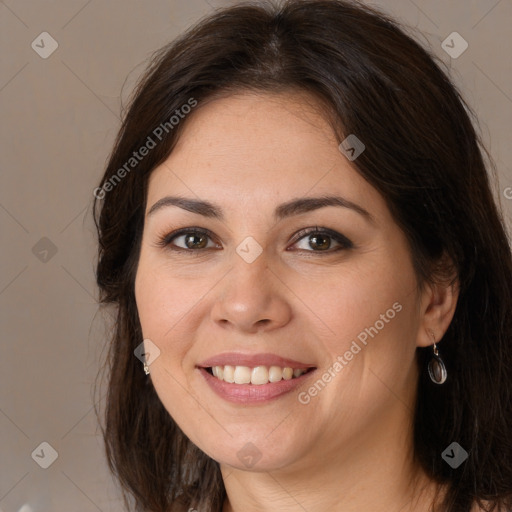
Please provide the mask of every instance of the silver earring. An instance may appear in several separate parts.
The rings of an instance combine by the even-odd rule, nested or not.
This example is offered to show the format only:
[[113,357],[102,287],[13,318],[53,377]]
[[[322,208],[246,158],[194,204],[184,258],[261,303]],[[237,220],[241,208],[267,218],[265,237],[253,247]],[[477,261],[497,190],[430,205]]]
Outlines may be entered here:
[[435,337],[434,333],[430,330],[431,336],[432,334],[434,340],[433,349],[433,354],[428,364],[428,372],[431,379],[434,383],[439,385],[443,384],[446,380],[447,376],[447,372],[446,367],[442,359],[439,354],[435,341]]
[[149,366],[148,366],[146,361],[144,361],[144,371],[147,376],[150,372],[149,371]]

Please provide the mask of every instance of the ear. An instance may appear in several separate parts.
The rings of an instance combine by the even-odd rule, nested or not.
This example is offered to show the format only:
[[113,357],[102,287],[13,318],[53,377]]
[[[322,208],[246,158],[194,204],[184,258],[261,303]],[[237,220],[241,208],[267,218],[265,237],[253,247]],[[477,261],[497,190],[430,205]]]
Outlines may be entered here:
[[439,343],[447,330],[454,316],[459,295],[459,284],[458,280],[454,278],[449,281],[431,283],[426,284],[420,298],[420,322],[417,337],[417,346],[424,347],[431,346],[434,342]]

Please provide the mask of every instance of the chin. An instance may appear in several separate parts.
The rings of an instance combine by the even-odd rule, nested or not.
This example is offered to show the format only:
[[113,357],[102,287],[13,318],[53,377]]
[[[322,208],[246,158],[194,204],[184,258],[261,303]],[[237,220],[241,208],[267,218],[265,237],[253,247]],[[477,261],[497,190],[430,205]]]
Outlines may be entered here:
[[[204,450],[208,455],[222,465],[246,471],[259,472],[274,471],[295,464],[298,456],[297,445],[288,437],[276,436],[273,440],[266,439],[270,430],[258,435],[229,438],[224,446],[217,444],[210,450]],[[304,445],[302,441],[298,444],[303,451]]]

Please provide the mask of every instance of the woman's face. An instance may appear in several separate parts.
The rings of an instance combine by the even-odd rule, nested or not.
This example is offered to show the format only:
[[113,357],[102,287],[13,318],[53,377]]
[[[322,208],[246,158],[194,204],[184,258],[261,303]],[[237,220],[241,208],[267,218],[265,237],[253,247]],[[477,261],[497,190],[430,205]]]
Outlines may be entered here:
[[[150,178],[143,239],[136,280],[136,300],[144,337],[159,347],[160,355],[150,365],[150,377],[165,408],[184,432],[202,450],[221,463],[244,469],[258,470],[311,468],[340,455],[345,460],[364,445],[369,449],[389,435],[398,437],[409,432],[416,384],[415,348],[420,338],[422,304],[405,237],[395,223],[381,195],[356,172],[311,97],[297,94],[243,94],[200,104],[187,121],[182,136],[169,158],[153,172]],[[373,141],[364,140],[367,149]]]

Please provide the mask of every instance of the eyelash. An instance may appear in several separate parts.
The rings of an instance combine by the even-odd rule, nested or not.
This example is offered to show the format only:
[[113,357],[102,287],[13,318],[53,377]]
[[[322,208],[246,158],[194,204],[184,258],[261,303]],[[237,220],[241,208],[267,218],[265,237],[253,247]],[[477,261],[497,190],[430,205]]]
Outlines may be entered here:
[[[340,246],[333,250],[330,248],[326,250],[315,250],[297,249],[300,251],[319,254],[331,254],[340,251],[354,248],[354,244],[345,236],[335,231],[325,228],[321,228],[317,226],[311,228],[306,228],[298,232],[294,237],[293,246],[308,235],[314,234],[327,236],[337,242]],[[192,249],[186,249],[182,247],[173,246],[171,241],[180,236],[194,234],[192,235],[207,236],[212,242],[214,238],[213,233],[206,229],[194,227],[180,229],[158,238],[157,246],[164,248],[170,248],[171,251],[190,253],[198,253],[212,248]]]

